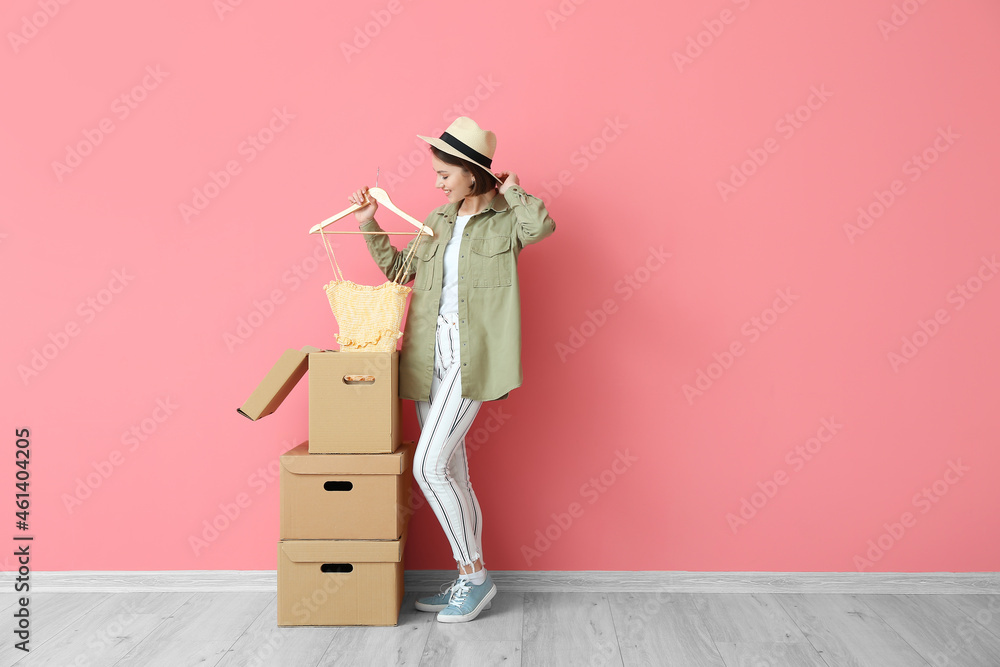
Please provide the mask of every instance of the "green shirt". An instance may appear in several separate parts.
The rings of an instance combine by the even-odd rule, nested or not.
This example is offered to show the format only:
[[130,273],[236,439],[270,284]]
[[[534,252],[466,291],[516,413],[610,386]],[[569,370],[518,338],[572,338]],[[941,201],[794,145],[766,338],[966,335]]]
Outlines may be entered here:
[[[541,200],[528,194],[519,185],[512,185],[501,195],[497,195],[483,211],[469,219],[460,242],[458,266],[458,288],[462,397],[481,401],[506,399],[510,390],[522,385],[519,283],[517,273],[517,259],[523,246],[543,240],[554,232],[555,224]],[[429,401],[436,341],[436,327],[443,282],[443,259],[445,247],[451,237],[460,201],[440,206],[428,215],[424,224],[434,231],[435,237],[423,236],[408,269],[401,278],[402,284],[414,280],[399,360],[399,395],[403,399]],[[403,265],[416,237],[401,251],[393,247],[386,235],[372,234],[365,237],[371,255],[385,275],[392,279]],[[361,231],[382,231],[375,219],[360,224]]]

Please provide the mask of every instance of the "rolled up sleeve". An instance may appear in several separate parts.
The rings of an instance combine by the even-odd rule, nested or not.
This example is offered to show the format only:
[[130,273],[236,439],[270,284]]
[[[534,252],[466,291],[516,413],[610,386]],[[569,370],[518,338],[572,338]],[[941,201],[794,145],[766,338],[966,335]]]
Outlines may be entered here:
[[542,200],[529,194],[520,185],[512,185],[503,194],[512,211],[515,213],[514,236],[519,245],[523,246],[540,241],[549,236],[555,231],[555,222],[548,213]]

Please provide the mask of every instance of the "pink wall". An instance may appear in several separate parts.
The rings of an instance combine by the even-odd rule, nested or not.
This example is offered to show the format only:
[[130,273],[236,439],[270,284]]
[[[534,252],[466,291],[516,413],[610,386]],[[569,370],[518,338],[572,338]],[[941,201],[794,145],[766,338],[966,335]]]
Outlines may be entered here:
[[[416,134],[438,134],[456,114],[468,114],[500,136],[496,167],[517,172],[527,190],[545,198],[559,230],[521,255],[525,384],[506,401],[486,405],[472,431],[471,470],[485,514],[487,567],[542,570],[993,571],[1000,569],[997,418],[999,266],[996,204],[999,7],[991,2],[679,2],[433,3],[398,0],[355,3],[87,2],[15,0],[4,12],[0,268],[4,283],[3,441],[9,457],[0,501],[13,511],[15,428],[31,429],[31,515],[36,570],[274,569],[278,522],[277,455],[306,438],[306,392],[301,386],[275,415],[254,424],[234,412],[284,348],[334,345],[335,324],[321,287],[332,275],[310,226],[342,208],[351,189],[380,180],[400,206],[420,217],[442,202]],[[409,569],[451,567],[450,549],[425,506],[412,518]],[[359,236],[342,236],[337,255],[346,274],[361,282],[382,280]],[[199,551],[189,542],[239,497],[250,503]],[[405,403],[407,437],[418,434],[412,404]],[[234,341],[247,317],[259,324]]]

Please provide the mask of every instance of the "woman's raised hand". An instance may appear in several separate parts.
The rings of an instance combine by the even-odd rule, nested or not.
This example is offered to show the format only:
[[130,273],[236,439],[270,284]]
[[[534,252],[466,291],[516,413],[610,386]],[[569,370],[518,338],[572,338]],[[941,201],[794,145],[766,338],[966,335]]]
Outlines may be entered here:
[[519,184],[519,180],[515,172],[496,172],[495,175],[501,182],[498,191],[502,195],[510,186]]
[[379,204],[368,195],[368,186],[362,188],[357,190],[348,197],[349,201],[352,205],[357,204],[366,204],[354,212],[355,218],[359,224],[369,220],[373,219]]

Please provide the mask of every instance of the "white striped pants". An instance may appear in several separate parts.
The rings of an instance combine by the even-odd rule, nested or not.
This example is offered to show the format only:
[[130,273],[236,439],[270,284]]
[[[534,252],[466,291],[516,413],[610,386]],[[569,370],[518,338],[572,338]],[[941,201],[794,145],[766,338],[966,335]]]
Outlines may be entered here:
[[469,565],[481,557],[482,515],[478,501],[470,483],[464,438],[483,402],[462,397],[459,329],[457,315],[438,315],[434,369],[429,402],[416,401],[416,409],[421,431],[413,462],[414,477],[444,530],[458,564]]

